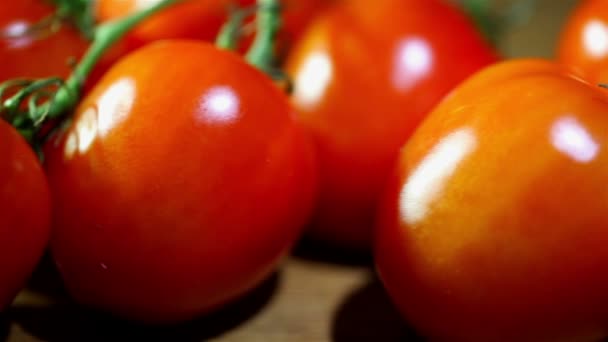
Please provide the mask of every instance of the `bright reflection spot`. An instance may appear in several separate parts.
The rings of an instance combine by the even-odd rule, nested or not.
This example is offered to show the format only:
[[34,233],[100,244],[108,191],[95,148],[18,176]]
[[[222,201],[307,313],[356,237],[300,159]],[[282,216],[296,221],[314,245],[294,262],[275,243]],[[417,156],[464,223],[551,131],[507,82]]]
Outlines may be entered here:
[[91,108],[83,113],[76,124],[76,130],[78,138],[78,151],[82,154],[88,151],[94,141],[97,134],[98,125],[97,121],[97,117],[95,109]]
[[333,65],[328,55],[324,52],[317,52],[310,55],[299,72],[295,76],[293,97],[297,104],[304,107],[311,107],[318,103],[325,93],[331,80],[333,72]]
[[406,38],[398,45],[395,57],[394,66],[393,83],[396,88],[402,91],[408,90],[413,86],[421,79],[425,77],[431,70],[433,62],[433,55],[432,50],[428,43],[423,38]]
[[135,5],[134,3],[135,10],[143,10],[148,8],[158,3],[161,0],[135,0]]
[[134,103],[136,94],[135,82],[130,78],[122,78],[117,81],[108,88],[105,93],[101,95],[97,103],[98,111],[98,134],[102,137],[106,136],[117,124],[125,120],[130,112]]
[[4,28],[3,33],[6,37],[18,37],[24,35],[28,32],[30,26],[28,22],[22,21],[16,21],[9,24]]
[[2,31],[2,35],[8,44],[10,48],[21,48],[29,45],[33,42],[34,38],[29,32],[30,26],[29,22],[21,21],[16,21],[11,23],[4,27]]
[[72,159],[74,155],[78,148],[78,139],[77,135],[73,132],[68,135],[64,149],[64,157],[67,161],[68,160]]
[[601,21],[597,20],[590,21],[585,27],[583,34],[584,48],[594,57],[599,58],[605,56],[608,52],[608,28]]
[[201,107],[202,111],[199,116],[200,120],[205,123],[220,123],[225,124],[233,122],[238,117],[240,104],[237,96],[231,88],[226,86],[220,86],[210,89],[204,96],[202,100]]
[[587,130],[574,117],[568,116],[555,121],[551,129],[551,140],[556,149],[578,162],[583,163],[588,163],[594,160],[599,151],[599,146],[594,140]]
[[468,128],[463,128],[452,133],[444,138],[434,147],[413,172],[402,189],[400,195],[400,215],[403,221],[409,225],[413,225],[423,220],[428,213],[430,205],[440,194],[447,180],[454,172],[460,163],[476,148],[477,142],[476,136],[472,130]]

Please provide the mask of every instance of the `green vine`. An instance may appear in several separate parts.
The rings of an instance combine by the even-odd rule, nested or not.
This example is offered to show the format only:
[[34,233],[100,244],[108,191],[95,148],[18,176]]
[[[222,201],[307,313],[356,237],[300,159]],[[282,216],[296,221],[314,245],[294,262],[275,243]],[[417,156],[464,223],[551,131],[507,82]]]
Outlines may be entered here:
[[282,25],[281,17],[282,11],[282,7],[279,0],[257,0],[256,5],[249,7],[233,9],[231,16],[220,32],[216,40],[216,46],[229,50],[235,50],[242,36],[243,24],[248,17],[255,14],[255,22],[256,34],[253,43],[247,52],[245,58],[249,64],[255,67],[265,73],[275,81],[282,82],[286,91],[290,93],[292,89],[292,84],[290,80],[280,69],[275,53],[278,34]]

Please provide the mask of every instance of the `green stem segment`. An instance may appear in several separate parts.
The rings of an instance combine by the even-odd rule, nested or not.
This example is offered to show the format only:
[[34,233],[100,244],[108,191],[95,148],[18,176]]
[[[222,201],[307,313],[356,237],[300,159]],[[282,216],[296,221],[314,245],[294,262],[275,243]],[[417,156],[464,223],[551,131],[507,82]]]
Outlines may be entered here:
[[275,48],[276,38],[281,26],[281,9],[279,0],[257,0],[257,4],[258,10],[256,18],[256,23],[257,31],[255,39],[251,48],[247,53],[246,58],[249,63],[254,66],[272,76],[274,76],[277,72],[274,66],[276,61],[275,56]]
[[242,27],[246,18],[251,14],[249,9],[245,9],[236,7],[231,10],[228,20],[223,26],[218,35],[215,44],[218,48],[233,51],[238,48],[238,44],[242,35]]

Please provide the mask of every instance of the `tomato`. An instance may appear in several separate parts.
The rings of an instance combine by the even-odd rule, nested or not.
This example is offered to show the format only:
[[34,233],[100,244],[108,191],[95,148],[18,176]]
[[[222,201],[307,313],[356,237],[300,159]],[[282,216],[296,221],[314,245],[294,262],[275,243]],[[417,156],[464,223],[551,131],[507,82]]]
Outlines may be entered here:
[[6,309],[11,303],[18,291],[22,289],[41,257],[48,242],[50,231],[50,196],[46,178],[36,156],[23,138],[11,127],[4,121],[0,119],[0,184],[0,237],[0,311]]
[[53,32],[50,28],[32,31],[32,26],[53,13],[53,7],[40,0],[21,0],[19,1],[4,1],[0,7],[0,82],[15,78],[37,78],[57,76],[66,78],[69,74],[71,69],[69,62],[71,58],[78,59],[83,55],[88,45],[87,41],[73,28],[68,25],[63,25]]
[[[227,20],[231,5],[244,6],[251,6],[255,4],[255,0],[188,0],[173,6],[155,15],[133,30],[113,52],[114,58],[118,58],[123,55],[153,41],[164,39],[199,39],[209,41],[214,41],[220,29]],[[314,16],[318,12],[328,5],[333,0],[284,0],[284,14],[283,27],[280,35],[279,46],[281,54],[289,48],[292,40],[297,39],[306,26]],[[158,0],[144,2],[135,0],[98,0],[96,15],[99,21],[103,22],[119,18],[132,13]]]
[[[214,40],[219,30],[227,18],[229,7],[231,0],[188,0],[170,7],[151,17],[127,34],[125,45],[126,51],[131,51],[153,41],[173,38],[200,39],[210,41]],[[104,22],[117,19],[140,10],[158,1],[156,0],[143,2],[135,0],[99,0],[96,7],[96,16],[100,22]],[[241,4],[252,4],[254,0],[240,0]]]
[[298,237],[312,207],[316,190],[316,168],[312,147],[292,116],[287,97],[267,77],[230,52],[221,51],[206,43],[190,41],[165,41],[144,47],[116,64],[78,107],[73,124],[47,146],[47,170],[56,207],[51,249],[68,290],[79,302],[131,319],[147,322],[176,322],[208,312],[242,295],[270,274]]
[[400,147],[408,138],[431,107],[457,84],[473,72],[497,60],[496,54],[475,29],[472,23],[454,7],[442,1],[389,0],[365,1],[352,0],[343,2],[331,9],[312,24],[287,61],[287,72],[294,79],[295,90],[292,101],[298,112],[298,119],[313,137],[316,144],[321,170],[321,189],[320,202],[315,221],[310,233],[313,237],[351,247],[367,248],[370,243],[375,207]]
[[559,60],[564,63],[571,65],[577,68],[579,73],[588,80],[595,83],[608,82],[608,2],[600,0],[586,0],[580,2],[572,13],[563,30],[559,39],[557,55]]
[[597,341],[608,336],[608,275],[605,271],[608,265],[608,189],[604,186],[608,180],[608,95],[601,89],[573,76],[573,72],[555,63],[541,60],[515,60],[489,67],[464,83],[432,111],[403,149],[380,206],[374,251],[378,272],[395,304],[414,327],[431,339],[453,341]]

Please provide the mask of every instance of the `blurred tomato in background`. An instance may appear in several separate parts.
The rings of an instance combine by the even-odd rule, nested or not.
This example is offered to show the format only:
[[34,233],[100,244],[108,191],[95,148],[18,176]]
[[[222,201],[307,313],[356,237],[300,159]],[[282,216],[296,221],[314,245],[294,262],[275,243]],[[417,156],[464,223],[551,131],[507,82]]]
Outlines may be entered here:
[[376,1],[352,0],[342,2],[329,10],[312,24],[287,60],[287,72],[295,82],[292,101],[300,121],[314,138],[320,162],[321,176],[321,193],[317,213],[310,232],[313,237],[345,246],[364,249],[369,247],[376,205],[399,149],[433,106],[457,84],[481,68],[498,60],[498,55],[484,39],[468,17],[454,5],[440,0],[382,0]]

